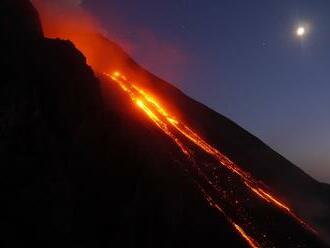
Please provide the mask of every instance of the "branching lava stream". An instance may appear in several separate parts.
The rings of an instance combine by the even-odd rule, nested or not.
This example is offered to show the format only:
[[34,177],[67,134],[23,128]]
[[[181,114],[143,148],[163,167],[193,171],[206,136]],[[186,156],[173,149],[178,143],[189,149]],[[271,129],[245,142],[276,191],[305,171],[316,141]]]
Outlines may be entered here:
[[[115,72],[111,74],[103,73],[109,78],[116,82],[124,92],[126,92],[130,98],[146,115],[150,120],[168,136],[172,139],[182,152],[190,161],[194,162],[194,153],[190,150],[191,145],[198,147],[200,151],[212,157],[217,163],[221,167],[239,179],[246,190],[251,193],[257,198],[266,203],[292,217],[307,230],[315,233],[314,229],[307,224],[300,218],[285,204],[270,193],[262,183],[256,180],[248,173],[244,171],[236,164],[223,154],[219,150],[212,146],[188,126],[173,115],[163,106],[160,103],[154,96],[147,92],[135,83],[132,82],[119,72]],[[246,241],[249,246],[254,248],[263,247],[264,241],[259,242],[259,239],[254,232],[250,231],[250,225],[245,224],[242,219],[231,215],[224,210],[219,204],[214,197],[207,193],[204,187],[198,186],[204,197],[208,201],[209,205],[213,207],[224,215],[227,220],[232,226],[235,231]],[[210,178],[204,175],[207,184],[220,194],[222,191]]]

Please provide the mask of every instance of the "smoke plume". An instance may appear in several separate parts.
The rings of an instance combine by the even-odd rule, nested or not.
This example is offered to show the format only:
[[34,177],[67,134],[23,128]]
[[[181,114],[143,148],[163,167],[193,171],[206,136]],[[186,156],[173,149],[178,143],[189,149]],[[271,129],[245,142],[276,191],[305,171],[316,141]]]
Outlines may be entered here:
[[134,57],[140,63],[147,68],[150,69],[160,76],[172,81],[179,81],[186,64],[186,57],[178,46],[158,37],[156,34],[146,27],[137,27],[131,28],[130,32],[134,34],[134,40],[124,40],[120,38],[112,36],[111,29],[116,30],[123,28],[130,28],[128,24],[123,20],[119,23],[120,27],[111,27],[104,28],[95,16],[83,8],[83,0],[31,0],[39,13],[41,20],[44,33],[46,37],[53,38],[58,38],[72,41],[77,48],[86,56],[88,62],[96,71],[103,72],[109,72],[110,68],[121,67],[127,62],[127,57],[123,58],[123,54],[116,52],[119,49],[101,39],[99,34],[116,42]]

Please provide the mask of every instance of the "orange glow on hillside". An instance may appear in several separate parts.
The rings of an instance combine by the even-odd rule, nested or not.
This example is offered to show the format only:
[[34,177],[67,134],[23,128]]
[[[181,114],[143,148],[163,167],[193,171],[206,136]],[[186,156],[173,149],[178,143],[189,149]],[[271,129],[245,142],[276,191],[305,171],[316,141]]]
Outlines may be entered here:
[[[93,67],[97,71],[107,71],[113,69],[112,66],[116,66],[116,68],[121,68],[127,64],[127,57],[124,56],[124,52],[116,44],[112,43],[99,34],[105,33],[109,36],[94,17],[88,12],[78,5],[71,4],[70,1],[56,1],[32,0],[34,5],[38,10],[42,24],[44,35],[48,38],[56,38],[68,40],[74,44],[77,49],[83,53],[87,60],[87,63]],[[120,44],[129,50],[131,46],[127,42],[120,40]]]

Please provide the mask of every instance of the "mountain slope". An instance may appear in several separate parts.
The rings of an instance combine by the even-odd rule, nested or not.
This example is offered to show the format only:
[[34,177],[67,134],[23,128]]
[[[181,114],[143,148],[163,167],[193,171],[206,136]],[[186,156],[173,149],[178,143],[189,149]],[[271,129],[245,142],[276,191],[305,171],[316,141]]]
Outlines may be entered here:
[[[261,141],[228,119],[205,106],[188,97],[183,93],[171,85],[142,68],[134,61],[118,46],[114,43],[97,34],[82,34],[73,38],[75,43],[86,55],[90,63],[96,71],[110,73],[114,71],[119,71],[131,80],[136,82],[140,82],[145,88],[155,95],[178,116],[187,123],[214,146],[218,148],[225,154],[244,169],[250,172],[257,178],[264,182],[278,195],[302,216],[307,220],[317,226],[325,238],[330,237],[330,190],[322,184],[318,182],[304,172],[289,161],[274,151]],[[92,54],[90,48],[84,44],[93,44],[96,48]]]
[[[134,247],[194,247],[216,245],[226,247],[245,247],[247,243],[218,211],[209,207],[192,178],[190,165],[183,154],[168,137],[134,107],[125,93],[120,91],[114,81],[101,76],[102,82],[98,81],[82,55],[70,42],[43,38],[36,13],[28,1],[7,1],[1,2],[1,34],[10,30],[11,35],[3,36],[1,66],[3,70],[1,85],[0,141],[1,161],[0,171],[4,202],[1,225],[6,230],[0,239],[4,247],[11,247],[35,245],[54,247],[62,246],[97,247],[105,246]],[[221,139],[228,155],[238,160],[246,151],[238,148],[235,137],[260,142],[229,121],[185,96],[175,88],[145,72],[127,57],[120,68],[115,64],[116,68],[133,78],[142,79],[148,89],[163,96],[165,101],[171,97],[171,105],[177,114],[191,124],[200,123],[192,126],[215,145]],[[302,238],[304,246],[313,247],[322,246],[318,238],[303,229],[285,215],[272,208],[265,208],[263,203],[258,201],[250,207],[261,214],[258,218],[263,219],[266,213],[274,213],[279,231],[273,234],[277,243],[285,247],[288,241],[282,234],[289,233],[294,235],[292,243]],[[309,178],[293,166],[292,173],[303,178]],[[257,175],[252,163],[245,168]],[[118,55],[106,54],[108,58],[116,59]],[[310,178],[311,186],[320,185]],[[228,137],[218,129],[228,131]],[[123,53],[120,49],[114,48],[117,53]],[[311,187],[305,182],[306,191]],[[238,153],[237,157],[229,151]],[[256,159],[253,152],[250,157]],[[104,40],[109,46],[113,45]]]

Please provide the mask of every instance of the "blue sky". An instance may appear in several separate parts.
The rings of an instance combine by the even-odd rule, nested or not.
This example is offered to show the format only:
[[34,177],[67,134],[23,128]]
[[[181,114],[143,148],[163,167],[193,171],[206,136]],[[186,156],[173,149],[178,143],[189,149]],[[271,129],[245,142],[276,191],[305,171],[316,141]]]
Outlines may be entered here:
[[[173,0],[163,1],[141,0],[137,1],[125,0],[117,1],[95,0],[85,0],[82,6],[97,17],[110,36],[119,41],[124,41],[129,52],[137,61],[156,74],[180,88],[187,94],[230,118],[259,138],[310,174],[322,181],[330,182],[330,47],[330,2],[326,0],[301,1],[227,0],[222,1],[214,0]],[[304,38],[298,38],[295,34],[295,30],[301,24],[308,25],[309,29]]]

